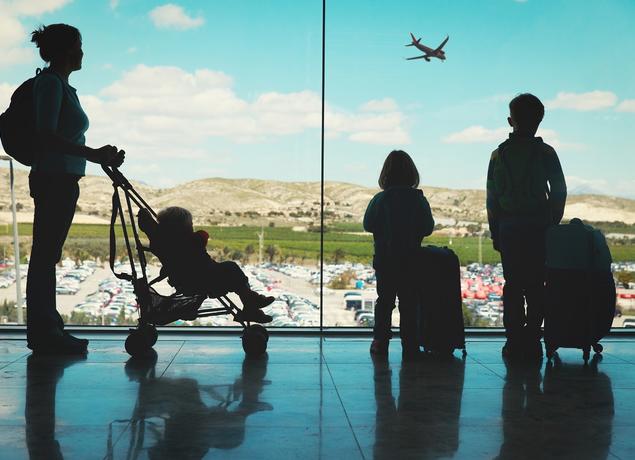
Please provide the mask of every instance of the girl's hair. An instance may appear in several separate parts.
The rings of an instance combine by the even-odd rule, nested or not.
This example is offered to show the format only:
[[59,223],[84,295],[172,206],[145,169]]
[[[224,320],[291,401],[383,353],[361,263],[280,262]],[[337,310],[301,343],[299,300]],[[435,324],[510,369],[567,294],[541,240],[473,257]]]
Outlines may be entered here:
[[75,44],[79,40],[81,40],[81,35],[78,29],[72,26],[65,24],[52,24],[47,26],[41,26],[31,33],[31,40],[38,47],[41,58],[46,62],[54,62],[64,58],[66,54]]
[[178,233],[186,231],[193,231],[193,221],[192,214],[185,208],[173,206],[175,207],[169,207],[162,210],[158,213],[158,220],[160,227],[171,233]]
[[383,165],[379,178],[378,183],[381,189],[385,189],[389,187],[398,186],[418,188],[420,179],[418,171],[411,157],[406,152],[399,150],[393,150],[387,157]]

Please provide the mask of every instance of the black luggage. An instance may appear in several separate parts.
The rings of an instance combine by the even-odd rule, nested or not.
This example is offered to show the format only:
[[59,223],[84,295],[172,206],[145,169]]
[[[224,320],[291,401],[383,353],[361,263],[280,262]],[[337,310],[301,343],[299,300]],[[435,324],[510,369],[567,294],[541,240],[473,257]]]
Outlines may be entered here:
[[465,339],[460,279],[460,266],[458,258],[453,251],[445,247],[425,246],[420,249],[417,262],[418,276],[421,281],[419,293],[420,297],[419,320],[420,342],[425,351],[450,354],[456,349],[462,349],[465,355]]
[[569,224],[554,226],[548,229],[546,237],[546,291],[544,336],[547,358],[551,359],[558,347],[582,348],[584,361],[588,362],[591,347],[597,354],[603,350],[602,346],[598,343],[610,330],[615,312],[616,300],[615,285],[611,270],[611,255],[605,239],[601,232],[577,219],[573,219]]

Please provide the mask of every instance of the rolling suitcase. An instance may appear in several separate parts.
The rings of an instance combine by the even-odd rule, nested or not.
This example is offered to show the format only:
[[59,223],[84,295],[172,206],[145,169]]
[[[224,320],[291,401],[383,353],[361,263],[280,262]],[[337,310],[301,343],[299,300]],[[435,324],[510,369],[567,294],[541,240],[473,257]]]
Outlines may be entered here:
[[544,336],[547,358],[551,359],[558,347],[582,348],[584,361],[588,362],[591,347],[598,354],[603,349],[599,342],[610,330],[615,312],[616,298],[615,285],[611,270],[611,255],[605,239],[600,231],[584,223],[579,219],[572,219],[570,223],[551,227],[546,232],[546,291]]
[[466,354],[460,278],[460,267],[458,258],[453,251],[445,247],[425,246],[420,249],[417,260],[418,276],[421,281],[419,293],[420,298],[419,319],[420,343],[425,351],[446,354],[451,354],[456,349],[462,349],[464,355]]

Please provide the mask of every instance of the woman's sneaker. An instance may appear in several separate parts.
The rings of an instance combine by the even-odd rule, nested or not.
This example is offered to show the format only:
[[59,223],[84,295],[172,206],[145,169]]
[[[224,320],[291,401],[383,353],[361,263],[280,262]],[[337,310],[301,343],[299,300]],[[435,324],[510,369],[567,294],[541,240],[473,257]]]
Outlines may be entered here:
[[373,339],[370,348],[370,353],[377,356],[388,356],[389,341],[385,340]]
[[82,355],[87,353],[87,344],[79,343],[65,335],[60,336],[55,336],[43,342],[36,345],[33,349],[34,354],[41,355]]
[[64,337],[65,337],[73,343],[74,343],[81,346],[87,347],[88,343],[89,345],[89,340],[76,337],[65,331],[64,332]]

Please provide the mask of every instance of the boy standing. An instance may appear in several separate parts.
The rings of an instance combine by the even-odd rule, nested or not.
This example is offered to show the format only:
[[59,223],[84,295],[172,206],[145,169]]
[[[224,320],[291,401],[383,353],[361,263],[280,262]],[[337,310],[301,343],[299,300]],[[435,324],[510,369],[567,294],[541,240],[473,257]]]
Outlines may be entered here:
[[[509,104],[510,114],[507,121],[513,129],[508,138],[492,153],[487,174],[487,207],[489,226],[494,248],[501,253],[505,282],[503,303],[504,309],[503,317],[507,340],[502,350],[503,356],[509,358],[538,358],[542,356],[541,327],[544,317],[545,288],[544,283],[545,248],[545,233],[548,226],[558,224],[562,218],[566,199],[566,184],[558,157],[554,149],[535,136],[537,129],[544,116],[544,106],[536,96],[525,93],[515,97]],[[525,313],[525,300],[528,308]]]

